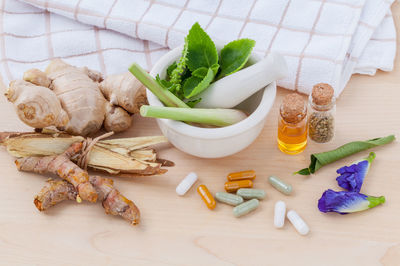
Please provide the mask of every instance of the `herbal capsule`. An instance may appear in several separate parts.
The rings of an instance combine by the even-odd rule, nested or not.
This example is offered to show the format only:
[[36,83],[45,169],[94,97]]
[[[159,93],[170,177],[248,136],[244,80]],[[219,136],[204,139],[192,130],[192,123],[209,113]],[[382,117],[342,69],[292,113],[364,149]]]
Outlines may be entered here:
[[286,183],[282,180],[275,176],[270,176],[269,179],[268,178],[270,184],[275,188],[282,193],[286,195],[290,195],[292,191],[292,187],[291,185]]
[[229,193],[223,192],[218,192],[215,194],[215,198],[219,201],[223,203],[230,204],[228,205],[236,206],[244,202],[243,198],[237,195]]
[[182,180],[176,188],[176,193],[181,196],[183,196],[193,185],[197,180],[198,178],[196,174],[197,173],[191,172]]
[[231,173],[228,174],[227,179],[229,181],[234,181],[246,179],[253,180],[256,178],[256,175],[254,170],[246,170],[248,171],[243,171],[239,172]]
[[205,185],[200,185],[197,189],[197,191],[209,209],[214,209],[216,206],[216,202],[214,198],[211,194],[208,189]]
[[305,222],[294,210],[290,210],[287,214],[287,217],[289,220],[293,225],[300,235],[307,235],[309,232],[309,228],[307,224]]
[[245,199],[251,199],[255,198],[260,200],[265,198],[266,194],[264,190],[258,189],[244,188],[240,188],[237,192],[236,194],[240,196]]
[[230,181],[225,183],[225,190],[228,192],[236,192],[238,189],[243,188],[250,188],[253,186],[253,182],[250,180],[240,180],[236,181]]
[[275,205],[274,214],[274,226],[277,228],[282,228],[284,225],[286,210],[286,206],[285,202],[281,201],[277,201]]
[[239,217],[240,217],[256,209],[259,205],[259,201],[257,199],[253,199],[248,201],[247,201],[233,208],[233,212],[234,216]]

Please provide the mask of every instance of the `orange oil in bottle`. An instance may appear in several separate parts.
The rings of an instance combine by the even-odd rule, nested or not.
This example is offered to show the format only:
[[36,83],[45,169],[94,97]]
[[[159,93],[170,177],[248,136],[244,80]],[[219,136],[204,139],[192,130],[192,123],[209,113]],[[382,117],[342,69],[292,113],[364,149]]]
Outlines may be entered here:
[[280,118],[278,124],[278,146],[281,151],[287,154],[297,154],[302,152],[306,148],[307,144],[307,133],[306,118],[299,124],[292,124],[287,122],[282,118]]
[[278,121],[278,135],[277,139],[279,148],[283,153],[294,155],[302,152],[306,148],[307,142],[307,106],[302,96],[296,93],[291,93],[293,94],[289,94],[284,98],[280,108],[280,115]]

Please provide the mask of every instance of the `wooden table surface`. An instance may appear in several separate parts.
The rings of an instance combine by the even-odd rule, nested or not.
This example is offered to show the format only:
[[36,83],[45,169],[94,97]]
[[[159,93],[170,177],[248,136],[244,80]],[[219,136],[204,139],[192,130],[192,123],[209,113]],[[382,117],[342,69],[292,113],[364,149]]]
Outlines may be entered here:
[[[295,171],[308,165],[310,153],[331,149],[353,140],[362,140],[394,134],[400,135],[400,59],[397,57],[395,69],[392,73],[378,73],[375,77],[354,76],[337,103],[337,131],[335,140],[331,143],[321,146],[310,144],[304,153],[296,156],[285,155],[278,150],[276,143],[278,106],[287,91],[279,88],[276,102],[267,119],[266,125],[260,136],[250,147],[236,155],[216,160],[196,158],[185,154],[168,145],[160,148],[161,157],[176,161],[176,166],[163,176],[130,179],[126,178],[115,178],[116,187],[139,206],[142,214],[142,223],[136,227],[131,227],[122,219],[105,214],[101,206],[83,203],[65,202],[44,213],[39,213],[33,204],[33,197],[42,188],[46,177],[34,174],[18,172],[4,148],[0,148],[0,265],[116,265],[346,265],[400,265],[400,147],[399,142],[375,149],[377,157],[363,185],[363,193],[377,196],[384,195],[387,200],[385,204],[365,212],[347,215],[323,214],[318,211],[317,202],[323,191],[329,188],[338,189],[336,182],[336,169],[368,153],[364,152],[321,169],[316,175],[308,177],[290,175]],[[188,172],[193,171],[199,174],[200,183],[206,184],[212,192],[222,191],[226,173],[245,169],[255,169],[258,175],[254,186],[267,190],[267,197],[256,211],[239,219],[233,217],[231,207],[219,203],[213,212],[207,209],[193,188],[183,197],[177,197],[175,187]],[[311,227],[311,233],[305,237],[298,234],[288,221],[280,231],[273,227],[273,205],[278,200],[284,200],[290,209],[295,209]],[[17,118],[12,107],[4,98],[0,96],[0,131],[29,130]],[[161,134],[154,120],[136,118],[134,128],[120,136],[139,136]],[[268,175],[276,175],[290,182],[294,188],[294,195],[284,196],[271,187],[267,182]],[[400,22],[400,3],[395,3],[393,9],[398,26]]]

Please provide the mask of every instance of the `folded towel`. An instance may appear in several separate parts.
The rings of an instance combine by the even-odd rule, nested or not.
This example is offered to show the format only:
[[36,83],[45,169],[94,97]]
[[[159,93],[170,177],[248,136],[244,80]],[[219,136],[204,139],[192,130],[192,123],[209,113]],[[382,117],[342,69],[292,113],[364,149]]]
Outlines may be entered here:
[[72,0],[68,1],[56,0],[0,0],[1,5],[0,18],[0,72],[5,83],[16,78],[20,78],[25,70],[34,67],[43,69],[51,58],[61,57],[72,64],[89,67],[109,74],[125,71],[132,62],[137,62],[148,70],[166,51],[183,43],[184,37],[194,22],[198,21],[214,39],[219,39],[226,42],[239,38],[251,38],[256,40],[255,52],[265,56],[272,51],[278,52],[285,56],[289,69],[289,76],[278,83],[281,87],[309,94],[314,84],[321,82],[330,83],[334,88],[337,96],[341,93],[353,73],[373,75],[377,69],[388,71],[392,70],[396,49],[396,33],[390,7],[394,0],[253,0],[246,1],[234,0],[102,0]]

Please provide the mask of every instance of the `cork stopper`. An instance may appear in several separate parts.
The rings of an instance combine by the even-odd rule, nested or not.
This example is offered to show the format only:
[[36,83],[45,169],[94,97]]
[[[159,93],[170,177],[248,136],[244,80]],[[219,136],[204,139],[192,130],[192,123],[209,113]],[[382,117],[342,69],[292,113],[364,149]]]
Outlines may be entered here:
[[305,118],[306,114],[306,107],[304,99],[299,94],[295,93],[291,93],[286,96],[283,100],[280,110],[281,115],[284,120],[289,123],[296,123],[300,122]]
[[327,105],[331,103],[334,94],[334,90],[329,84],[325,83],[321,83],[314,85],[312,92],[312,98],[313,102],[317,105]]

